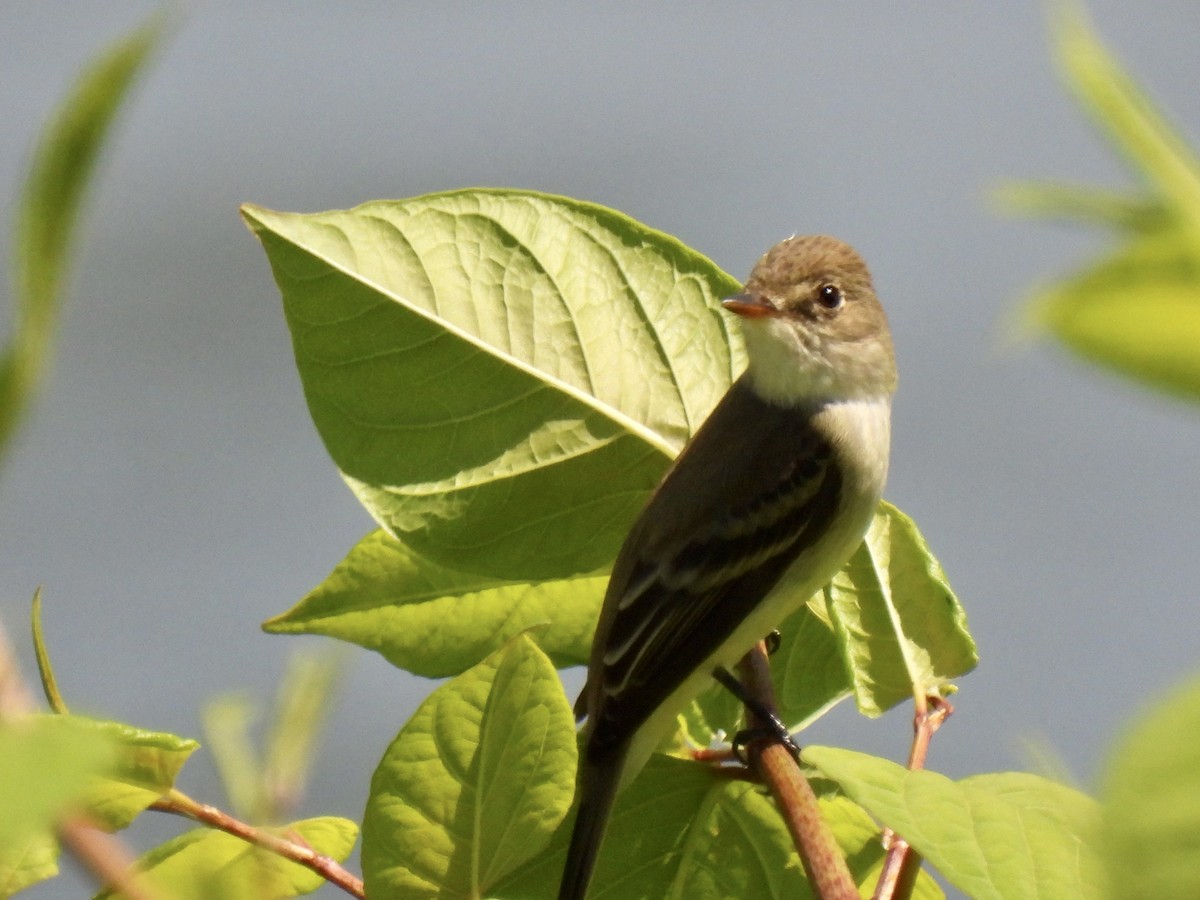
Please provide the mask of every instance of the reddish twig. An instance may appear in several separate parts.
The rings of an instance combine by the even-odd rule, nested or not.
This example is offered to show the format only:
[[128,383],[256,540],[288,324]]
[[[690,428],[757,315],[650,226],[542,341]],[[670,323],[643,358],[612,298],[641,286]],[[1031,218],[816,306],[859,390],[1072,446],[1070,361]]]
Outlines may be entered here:
[[199,803],[180,791],[173,789],[149,808],[189,818],[232,835],[312,870],[327,881],[360,900],[365,897],[363,882],[329,856],[317,853],[297,834],[287,838],[243,822],[208,804]]
[[[922,861],[921,855],[910,847],[909,843],[889,829],[885,829],[883,838],[887,851],[883,869],[872,900],[903,900],[911,896]],[[910,771],[924,768],[932,737],[953,711],[953,706],[941,696],[931,695],[917,700],[913,723],[914,735],[907,764]]]

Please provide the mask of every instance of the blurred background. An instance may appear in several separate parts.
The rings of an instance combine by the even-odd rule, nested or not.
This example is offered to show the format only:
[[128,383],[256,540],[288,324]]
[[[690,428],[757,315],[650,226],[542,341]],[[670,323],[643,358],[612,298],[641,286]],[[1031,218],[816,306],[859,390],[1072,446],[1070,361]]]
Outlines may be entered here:
[[[988,197],[999,184],[1025,177],[1122,186],[1130,179],[1069,98],[1053,67],[1043,4],[1022,3],[803,7],[798,4],[559,5],[195,3],[183,11],[116,124],[91,196],[53,374],[0,477],[0,612],[30,680],[36,675],[27,629],[29,597],[44,584],[46,635],[62,688],[73,709],[198,738],[200,707],[215,693],[241,689],[268,703],[290,653],[322,642],[262,635],[258,623],[296,603],[372,525],[330,463],[307,416],[277,293],[261,250],[236,215],[239,202],[305,212],[474,185],[527,187],[601,202],[680,238],[741,279],[764,249],[792,232],[830,232],[854,243],[869,261],[894,326],[900,369],[889,498],[918,521],[967,609],[983,660],[960,684],[956,715],[935,739],[929,765],[952,776],[1029,766],[1034,753],[1055,756],[1087,790],[1102,778],[1107,746],[1147,700],[1198,666],[1200,561],[1191,524],[1200,496],[1200,412],[1084,366],[1051,345],[1012,342],[1010,323],[1027,291],[1105,250],[1106,235],[1007,218]],[[86,61],[157,7],[149,1],[0,5],[0,232],[9,247],[12,210],[38,131]],[[371,772],[387,744],[431,686],[355,650],[303,814],[361,815]],[[1087,4],[1099,34],[1195,145],[1200,137],[1200,4],[1185,0],[1138,4],[1093,0]],[[846,707],[817,726],[809,742],[841,743],[902,760],[909,742],[909,709],[866,723]],[[181,786],[199,799],[224,802],[203,749],[184,770]],[[72,871],[28,896],[83,896],[88,884]],[[181,827],[160,817],[131,834],[141,848]]]

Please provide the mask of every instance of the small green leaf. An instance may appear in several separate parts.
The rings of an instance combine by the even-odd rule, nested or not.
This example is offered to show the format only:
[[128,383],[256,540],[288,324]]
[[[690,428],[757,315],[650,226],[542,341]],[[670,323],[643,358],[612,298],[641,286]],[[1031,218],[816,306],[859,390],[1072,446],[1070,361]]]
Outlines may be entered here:
[[937,693],[943,685],[973,669],[979,658],[966,626],[965,614],[942,570],[912,520],[891,505],[882,502],[863,543],[825,591],[826,603],[850,674],[858,707],[866,715],[878,715],[907,698]]
[[361,540],[325,580],[291,610],[264,623],[264,629],[273,633],[313,633],[339,638],[376,651],[398,667],[428,677],[452,676],[467,670],[516,635],[530,629],[539,645],[559,667],[586,663],[608,575],[523,583],[449,569],[421,557],[382,530],[373,532]]
[[0,455],[5,450],[49,360],[59,303],[83,195],[114,117],[163,30],[162,16],[158,15],[107,50],[84,70],[46,130],[36,150],[18,209],[12,270],[13,292],[17,306],[17,319],[10,344],[0,356]]
[[196,741],[165,733],[148,731],[120,723],[72,717],[84,727],[111,740],[117,749],[114,767],[102,778],[93,783],[86,796],[85,805],[90,818],[107,830],[124,829],[148,806],[172,788],[182,766],[199,745]]
[[50,661],[43,634],[41,618],[42,600],[40,587],[35,590],[31,612],[33,643],[41,682],[47,702],[53,712],[66,715],[69,711],[66,704],[60,693]]
[[1200,681],[1192,680],[1155,705],[1118,744],[1107,767],[1102,796],[1103,804],[1102,846],[1113,898],[1172,897],[1200,897],[1200,744]]
[[805,747],[804,760],[815,766],[875,817],[909,841],[951,884],[972,898],[1028,898],[1076,900],[1101,897],[1103,881],[1100,858],[1094,843],[1098,811],[1095,802],[1074,790],[1031,775],[978,776],[957,783],[930,771],[911,771],[886,760],[851,751],[825,747]]
[[595,204],[521,191],[473,190],[368,204],[349,211],[303,216],[244,206],[243,216],[263,244],[281,291],[309,409],[327,448],[348,483],[378,522],[428,560],[456,571],[475,571],[510,580],[553,580],[609,566],[631,522],[668,463],[743,367],[742,347],[718,301],[739,286],[712,263],[668,236]]
[[364,821],[362,857],[367,896],[392,897],[489,896],[495,885],[543,849],[561,824],[573,797],[576,744],[573,718],[552,663],[527,637],[520,636],[475,667],[434,691],[390,745],[374,775]]
[[[138,860],[139,883],[174,900],[209,900],[214,897],[281,899],[310,893],[325,885],[325,880],[312,870],[225,833],[207,828],[199,828],[187,832],[153,849]],[[357,838],[357,825],[349,820],[333,817],[321,817],[293,822],[279,828],[263,830],[286,837],[297,834],[315,851],[341,862],[348,857]],[[104,900],[121,895],[106,891],[97,895],[97,900]]]

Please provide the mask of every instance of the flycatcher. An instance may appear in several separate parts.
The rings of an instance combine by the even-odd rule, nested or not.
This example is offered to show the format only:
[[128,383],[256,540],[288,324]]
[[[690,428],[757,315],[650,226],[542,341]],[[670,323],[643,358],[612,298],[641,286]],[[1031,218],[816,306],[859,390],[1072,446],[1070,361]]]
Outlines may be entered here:
[[578,786],[580,802],[559,894],[560,900],[583,900],[616,795],[636,774],[675,725],[676,716],[707,685],[717,669],[730,667],[834,576],[860,543],[877,507],[888,469],[891,399],[897,380],[890,331],[865,263],[850,246],[826,235],[786,239],[766,253],[755,266],[743,292],[723,301],[724,308],[742,318],[749,365],[675,461],[633,527],[615,562],[595,635],[586,684],[575,711],[587,717]]

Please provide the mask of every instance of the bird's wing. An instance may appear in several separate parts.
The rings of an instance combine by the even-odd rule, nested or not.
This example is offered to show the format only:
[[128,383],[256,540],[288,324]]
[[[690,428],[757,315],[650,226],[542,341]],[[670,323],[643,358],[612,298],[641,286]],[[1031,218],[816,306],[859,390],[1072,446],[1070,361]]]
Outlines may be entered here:
[[[831,446],[807,425],[812,411],[769,409],[751,393],[735,402],[727,395],[688,446],[634,526],[616,562],[599,623],[584,698],[594,737],[601,733],[614,747],[622,744],[691,673],[713,654],[778,581],[792,561],[819,538],[837,509],[842,485]],[[729,393],[751,390],[741,381]]]

